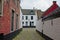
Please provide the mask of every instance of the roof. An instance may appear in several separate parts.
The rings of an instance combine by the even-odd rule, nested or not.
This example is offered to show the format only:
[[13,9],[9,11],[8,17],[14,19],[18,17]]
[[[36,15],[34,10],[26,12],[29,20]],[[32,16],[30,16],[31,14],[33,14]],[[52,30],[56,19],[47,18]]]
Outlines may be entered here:
[[40,19],[43,13],[43,11],[39,10],[37,10],[37,15],[38,19]]
[[56,3],[55,1],[55,4],[53,0],[53,5],[46,10],[43,15],[43,16],[47,16],[48,15],[59,7]]
[[35,15],[35,11],[32,9],[21,9],[23,15]]

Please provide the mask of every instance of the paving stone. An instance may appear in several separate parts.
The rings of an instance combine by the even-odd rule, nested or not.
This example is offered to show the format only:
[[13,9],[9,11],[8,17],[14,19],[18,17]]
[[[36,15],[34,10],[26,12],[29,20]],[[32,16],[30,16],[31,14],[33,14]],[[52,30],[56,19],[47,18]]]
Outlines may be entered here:
[[43,38],[37,33],[35,28],[23,28],[22,32],[19,32],[21,33],[17,35],[13,40],[44,40],[44,38]]

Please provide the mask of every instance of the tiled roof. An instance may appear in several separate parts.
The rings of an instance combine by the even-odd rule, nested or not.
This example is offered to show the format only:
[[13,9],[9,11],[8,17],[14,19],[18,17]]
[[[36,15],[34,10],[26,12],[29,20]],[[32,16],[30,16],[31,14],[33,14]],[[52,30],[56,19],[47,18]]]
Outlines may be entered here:
[[52,3],[54,4],[46,10],[43,15],[43,16],[47,16],[48,15],[55,10],[57,10],[55,9],[59,7],[56,3]]
[[20,9],[22,10],[22,14],[25,15],[35,15],[35,11],[32,9]]

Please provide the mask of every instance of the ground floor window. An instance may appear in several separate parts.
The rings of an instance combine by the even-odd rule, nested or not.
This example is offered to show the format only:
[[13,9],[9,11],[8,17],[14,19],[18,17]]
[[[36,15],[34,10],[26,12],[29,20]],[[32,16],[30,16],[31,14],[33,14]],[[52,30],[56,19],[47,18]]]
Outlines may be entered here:
[[34,26],[34,22],[30,22],[30,26]]
[[26,26],[28,26],[28,22],[26,20]]
[[24,26],[24,22],[22,22],[23,27]]
[[11,31],[15,30],[14,29],[14,10],[12,10],[12,14],[11,18],[12,16],[11,25]]
[[18,29],[18,15],[16,13],[16,29]]

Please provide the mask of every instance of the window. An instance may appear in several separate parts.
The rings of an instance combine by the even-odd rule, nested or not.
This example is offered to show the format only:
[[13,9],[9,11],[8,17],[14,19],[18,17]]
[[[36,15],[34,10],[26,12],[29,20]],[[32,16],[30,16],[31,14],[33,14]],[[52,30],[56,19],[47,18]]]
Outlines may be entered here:
[[32,26],[34,26],[34,22],[32,22]]
[[28,16],[26,16],[26,21],[28,18]]
[[31,16],[31,20],[33,20],[33,16]]
[[9,5],[10,0],[6,0]]
[[30,26],[34,26],[34,22],[30,22]]
[[11,22],[12,20],[11,25],[11,31],[15,30],[14,29],[14,10],[12,10],[12,18]]
[[16,29],[18,29],[18,15],[16,13]]
[[19,1],[20,0],[13,0],[14,4],[16,4],[17,8],[19,4],[18,5]]
[[24,22],[21,23],[24,24]]
[[3,8],[3,2],[4,1],[0,0],[0,16],[4,15],[3,14],[2,12]]
[[22,16],[22,20],[24,20],[24,16]]
[[28,26],[28,22],[26,22],[26,26]]
[[17,7],[19,7],[20,1],[21,0],[17,0]]
[[31,14],[33,14],[33,10],[31,10]]

